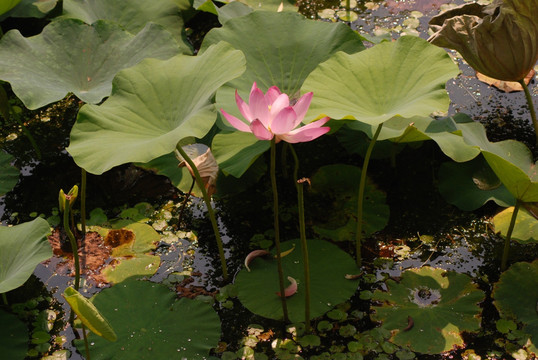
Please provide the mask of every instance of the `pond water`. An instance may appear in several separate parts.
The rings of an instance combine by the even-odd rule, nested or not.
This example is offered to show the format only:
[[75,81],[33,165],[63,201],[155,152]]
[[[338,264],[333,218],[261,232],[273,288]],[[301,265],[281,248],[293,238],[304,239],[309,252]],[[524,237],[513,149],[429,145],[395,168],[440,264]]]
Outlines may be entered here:
[[[446,202],[437,189],[439,167],[448,159],[433,142],[424,142],[418,150],[408,146],[398,153],[395,163],[388,160],[373,160],[368,172],[373,181],[386,195],[391,214],[386,227],[366,239],[363,252],[365,273],[355,294],[349,301],[314,321],[314,327],[322,342],[316,346],[303,345],[301,354],[305,359],[338,358],[354,341],[363,347],[376,339],[379,346],[366,353],[365,359],[480,359],[474,353],[485,359],[512,359],[505,349],[517,350],[518,338],[504,339],[495,322],[500,318],[491,298],[492,284],[498,281],[503,238],[494,231],[491,218],[501,209],[490,202],[474,212],[462,211]],[[178,218],[184,196],[164,177],[130,165],[123,165],[98,176],[88,175],[87,210],[101,209],[108,220],[125,217],[136,209],[161,238],[151,253],[160,257],[160,268],[148,278],[153,282],[165,283],[180,296],[203,298],[211,302],[221,318],[222,332],[221,342],[212,355],[233,360],[231,353],[264,353],[270,358],[294,358],[294,351],[273,344],[277,339],[292,338],[292,332],[280,323],[250,313],[235,296],[218,296],[223,283],[217,247],[203,201],[191,198],[180,222]],[[387,290],[386,279],[400,280],[403,271],[425,265],[468,275],[487,296],[483,302],[481,329],[475,334],[463,334],[464,348],[439,355],[427,355],[402,351],[387,341],[387,334],[376,333],[377,325],[370,317],[373,293],[379,289]],[[25,112],[27,129],[36,137],[43,158],[38,161],[18,126],[6,124],[1,130],[2,147],[11,154],[17,154],[15,164],[21,168],[21,177],[15,189],[0,199],[0,218],[2,225],[23,223],[40,215],[58,223],[57,198],[59,189],[67,190],[80,181],[80,170],[65,151],[71,127],[81,104],[73,95],[51,107],[33,112]],[[454,52],[449,52],[463,73],[447,83],[451,104],[446,116],[461,112],[484,124],[491,141],[514,139],[524,142],[537,153],[525,98],[521,92],[505,93],[477,80],[473,70]],[[232,278],[243,268],[243,260],[250,250],[272,238],[272,195],[268,173],[241,191],[229,194],[216,194],[214,203]],[[351,3],[357,18],[346,24],[366,35],[379,37],[386,36],[415,35],[428,38],[428,20],[449,4],[461,4],[465,1],[421,0],[380,0]],[[349,155],[334,137],[323,138],[297,148],[302,172],[310,177],[320,166],[336,163],[360,165],[363,158],[356,154]],[[55,311],[70,312],[60,293],[72,280],[70,264],[60,255],[37,266],[35,274],[56,301]],[[290,165],[278,174],[281,193],[281,230],[286,240],[298,237],[296,194],[285,173],[292,170]],[[317,236],[311,227],[331,210],[320,199],[320,195],[308,190],[305,195],[309,237]],[[325,11],[322,16],[328,21],[344,8],[337,2],[300,2],[298,7],[306,16],[315,17],[324,9],[333,8],[335,12]],[[538,256],[538,251],[533,245],[512,244],[509,262],[535,260]],[[54,345],[54,349],[68,349],[71,354],[70,359],[82,359],[72,342],[76,334],[66,325],[57,334],[65,337],[65,342]],[[83,283],[81,291],[87,298],[109,286],[101,277],[97,276]],[[202,33],[218,22],[212,15],[201,14],[191,26]],[[425,307],[443,300],[438,290],[431,290]],[[14,291],[13,299],[25,298],[27,287]],[[353,246],[340,241],[338,248],[353,254]],[[92,269],[97,273],[114,260],[110,258]],[[415,299],[426,294],[417,288]],[[96,243],[96,249],[104,249],[103,243]],[[140,202],[149,204],[142,212]],[[58,244],[63,240],[57,232]],[[59,320],[55,327],[64,326]],[[234,188],[232,181],[226,188]]]

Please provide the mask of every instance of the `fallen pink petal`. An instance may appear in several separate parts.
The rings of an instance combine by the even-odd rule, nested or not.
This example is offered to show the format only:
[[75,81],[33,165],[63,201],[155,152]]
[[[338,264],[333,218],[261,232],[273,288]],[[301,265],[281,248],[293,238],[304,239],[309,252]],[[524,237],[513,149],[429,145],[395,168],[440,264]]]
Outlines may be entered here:
[[249,267],[249,265],[254,258],[261,256],[268,255],[269,253],[268,251],[264,250],[255,250],[251,252],[250,252],[245,259],[244,264],[246,268],[249,272],[251,271]]
[[[284,291],[284,295],[285,297],[289,297],[295,294],[297,291],[298,285],[297,287],[297,282],[293,277],[289,276],[287,278],[290,282],[291,283]],[[280,292],[279,292],[276,293],[280,298],[281,294]]]

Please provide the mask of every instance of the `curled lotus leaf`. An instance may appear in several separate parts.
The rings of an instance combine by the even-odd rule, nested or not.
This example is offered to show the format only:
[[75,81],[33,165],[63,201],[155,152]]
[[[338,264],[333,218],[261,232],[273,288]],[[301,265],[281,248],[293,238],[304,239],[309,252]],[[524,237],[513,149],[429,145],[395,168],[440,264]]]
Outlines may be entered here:
[[387,291],[375,290],[373,300],[379,303],[373,307],[374,312],[371,316],[372,320],[382,322],[381,327],[392,333],[390,341],[397,345],[422,353],[433,354],[445,352],[464,345],[462,332],[471,332],[479,330],[481,309],[477,304],[484,300],[485,295],[471,280],[467,275],[429,267],[423,267],[418,269],[410,269],[403,272],[399,283],[391,279],[386,281]]
[[112,81],[116,73],[122,69],[130,67],[149,57],[163,59],[167,59],[181,52],[178,45],[169,33],[157,24],[149,24],[136,35],[129,33],[117,24],[105,21],[97,21],[90,26],[77,19],[63,19],[51,23],[44,28],[41,34],[26,38],[22,36],[18,30],[11,30],[4,35],[0,42],[0,79],[10,83],[14,92],[28,108],[35,109],[61,99],[70,92],[74,93],[78,98],[88,103],[98,103],[105,97],[110,95],[112,88]]
[[515,205],[515,199],[509,192],[489,166],[483,157],[480,156],[470,161],[462,163],[448,162],[443,163],[439,170],[439,191],[446,201],[465,211],[471,211],[477,209],[490,200],[504,207]]
[[492,296],[494,300],[494,304],[503,319],[514,320],[523,323],[523,331],[530,335],[530,340],[535,348],[538,344],[538,259],[531,263],[523,262],[519,262],[512,265],[508,270],[501,274],[499,281],[494,286]]
[[530,72],[538,59],[538,0],[496,0],[490,5],[480,5],[476,3],[463,5],[439,14],[430,20],[430,25],[435,32],[428,40],[438,46],[457,50],[472,67],[481,73],[493,78],[508,81],[520,81]]
[[[91,354],[97,354],[102,359],[123,359],[127,360],[150,359],[199,359],[208,358],[210,349],[217,346],[221,333],[219,317],[209,304],[186,298],[176,299],[176,294],[170,291],[166,286],[150,282],[129,279],[110,288],[105,289],[91,298],[92,303],[100,310],[102,316],[107,319],[117,336],[117,342],[111,342],[93,334],[89,334],[88,338]],[[76,340],[75,344],[80,351],[84,352],[84,344],[82,340]]]

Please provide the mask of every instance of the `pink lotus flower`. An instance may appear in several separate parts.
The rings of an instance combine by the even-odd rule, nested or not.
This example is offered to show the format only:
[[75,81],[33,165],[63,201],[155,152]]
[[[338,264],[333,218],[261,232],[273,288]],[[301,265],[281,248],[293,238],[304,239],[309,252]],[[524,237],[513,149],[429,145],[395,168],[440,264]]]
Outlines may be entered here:
[[221,112],[230,124],[239,131],[253,133],[259,140],[270,140],[276,137],[275,142],[283,140],[289,143],[307,142],[315,139],[329,131],[330,127],[321,127],[329,120],[328,116],[301,127],[298,127],[301,123],[310,105],[314,93],[310,92],[302,96],[294,105],[290,105],[289,95],[281,93],[278,87],[274,86],[268,89],[266,95],[254,83],[251,89],[249,100],[249,104],[246,104],[236,91],[236,101],[239,109],[244,118],[248,121],[248,124],[234,116],[227,113],[221,108]]

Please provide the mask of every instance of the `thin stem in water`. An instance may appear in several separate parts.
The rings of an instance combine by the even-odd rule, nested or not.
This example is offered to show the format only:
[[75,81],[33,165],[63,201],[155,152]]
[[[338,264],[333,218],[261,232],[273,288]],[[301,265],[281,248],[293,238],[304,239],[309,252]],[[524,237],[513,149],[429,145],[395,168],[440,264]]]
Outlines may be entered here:
[[274,220],[275,242],[276,251],[277,255],[277,262],[279,281],[280,294],[282,306],[283,314],[283,320],[288,323],[289,319],[285,294],[283,270],[282,266],[281,253],[279,229],[278,193],[276,179],[276,147],[275,136],[271,141],[271,158],[270,173],[272,186],[274,207],[273,205]]
[[534,127],[536,139],[536,146],[538,146],[538,121],[536,115],[536,113],[530,92],[524,80],[520,80],[519,82],[523,88],[527,102],[531,116],[532,122]]
[[512,216],[506,236],[504,244],[501,266],[501,271],[505,271],[507,267],[508,256],[509,252],[510,244],[511,237],[514,229],[517,216],[519,209],[521,205],[521,201],[517,200],[513,210]]
[[74,286],[77,291],[79,290],[80,278],[80,268],[79,263],[78,248],[76,240],[70,228],[69,221],[70,204],[69,203],[69,196],[65,196],[64,208],[63,221],[64,229],[70,241],[71,247],[73,252],[75,272],[75,282]]
[[82,238],[84,242],[86,231],[86,200],[87,174],[85,170],[81,168],[81,191],[80,195],[81,207],[81,226]]
[[90,355],[89,346],[86,333],[86,329],[84,324],[80,324],[82,325],[82,331],[85,348],[86,358],[85,360],[90,360]]
[[184,210],[192,192],[195,184],[195,179],[192,180],[191,186],[182,203],[182,204],[178,218],[178,226],[182,225],[181,224],[181,221],[183,216]]
[[308,246],[306,238],[305,218],[304,211],[304,201],[303,186],[304,182],[309,182],[307,178],[302,179],[298,179],[299,159],[291,143],[289,147],[293,156],[295,161],[294,174],[294,180],[295,178],[298,197],[298,210],[300,230],[300,237],[303,260],[304,268],[305,292],[305,330],[308,334],[311,328],[310,319],[311,298],[310,291],[310,272],[309,259]]
[[363,211],[364,193],[366,181],[367,170],[372,151],[383,126],[383,123],[380,123],[367,149],[364,160],[363,167],[361,171],[361,177],[359,185],[357,211],[356,242],[356,263],[358,267],[362,267],[362,256],[361,251],[362,243]]
[[193,162],[179,144],[176,147],[178,151],[183,158],[190,166],[195,176],[196,183],[200,189],[202,193],[204,201],[206,205],[217,243],[221,265],[223,273],[223,277],[224,281],[228,281],[228,274],[225,256],[224,252],[223,245],[214,211],[211,205],[211,200],[205,188],[205,186],[197,168]]
[[7,297],[6,293],[2,293],[2,298],[5,306],[6,304],[6,306],[9,305],[7,298]]

